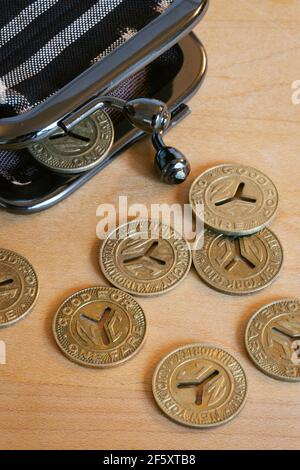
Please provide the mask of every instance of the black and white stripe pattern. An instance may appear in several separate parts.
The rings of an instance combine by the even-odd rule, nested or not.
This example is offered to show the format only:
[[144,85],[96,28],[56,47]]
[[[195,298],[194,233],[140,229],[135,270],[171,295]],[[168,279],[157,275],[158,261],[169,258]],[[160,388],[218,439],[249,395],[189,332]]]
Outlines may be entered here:
[[[94,63],[100,60],[132,37],[147,24],[165,11],[175,0],[1,0],[2,9],[0,19],[0,117],[23,113],[51,95]],[[115,91],[115,95],[125,99],[154,93],[157,87],[161,86],[181,64],[176,52],[170,51],[146,69],[139,72]],[[16,152],[0,150],[0,177],[8,181],[25,182],[38,177],[40,171],[26,149]],[[113,115],[115,121],[119,118]]]
[[4,1],[8,8],[4,8],[0,20],[0,116],[18,114],[26,111],[54,93],[85,70],[92,64],[100,60],[137,33],[148,23],[161,14],[172,4],[174,0],[10,0]]
[[60,0],[37,0],[30,4],[14,17],[1,29],[0,36],[0,48],[6,44],[30,25],[33,21],[59,1]]

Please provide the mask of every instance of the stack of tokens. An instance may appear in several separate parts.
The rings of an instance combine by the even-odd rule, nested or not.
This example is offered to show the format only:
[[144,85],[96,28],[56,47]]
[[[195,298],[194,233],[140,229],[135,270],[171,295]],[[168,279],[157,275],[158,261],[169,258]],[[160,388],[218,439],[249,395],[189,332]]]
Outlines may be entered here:
[[226,294],[241,295],[257,292],[271,284],[277,278],[283,263],[283,252],[282,247],[278,239],[272,231],[266,228],[274,216],[278,206],[278,193],[272,181],[260,171],[250,167],[236,164],[223,164],[212,168],[206,171],[195,180],[190,191],[190,203],[196,216],[200,218],[205,225],[204,236],[199,237],[193,255],[194,266],[202,280],[211,287]]

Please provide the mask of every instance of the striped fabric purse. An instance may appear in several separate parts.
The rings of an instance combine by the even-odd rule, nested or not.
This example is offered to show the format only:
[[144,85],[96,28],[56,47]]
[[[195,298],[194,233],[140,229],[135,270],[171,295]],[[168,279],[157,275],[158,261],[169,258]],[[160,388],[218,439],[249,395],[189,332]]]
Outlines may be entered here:
[[173,0],[36,0],[14,0],[5,2],[9,7],[2,9],[0,19],[1,34],[0,39],[1,56],[0,65],[0,81],[1,93],[0,116],[23,113],[36,105],[57,91],[93,64],[101,60],[111,52],[132,37],[148,23],[161,14],[170,6]]
[[[25,117],[53,96],[94,66],[109,57],[111,53],[135,38],[149,25],[161,17],[166,18],[166,26],[169,20],[168,12],[172,13],[177,4],[184,3],[195,9],[208,0],[126,0],[3,0],[0,21],[0,140],[1,138],[1,120],[17,116]],[[0,206],[6,206],[6,200],[22,198],[22,207],[31,207],[33,199],[38,197],[36,190],[39,181],[39,198],[51,198],[52,191],[57,191],[56,179],[53,175],[53,188],[48,189],[48,193],[42,194],[42,178],[45,182],[45,170],[40,167],[29,154],[27,148],[13,149],[0,143]],[[144,67],[138,67],[132,74],[111,90],[111,93],[124,99],[142,96],[155,96],[158,89],[168,85],[182,68],[183,62],[182,52],[178,46],[172,44],[169,48],[162,46],[161,56],[156,54],[151,64],[148,57]],[[121,119],[120,114],[112,111],[111,116],[116,126]],[[167,101],[172,91],[164,92],[163,99]],[[28,202],[24,203],[25,191]],[[24,186],[23,194],[18,195]]]

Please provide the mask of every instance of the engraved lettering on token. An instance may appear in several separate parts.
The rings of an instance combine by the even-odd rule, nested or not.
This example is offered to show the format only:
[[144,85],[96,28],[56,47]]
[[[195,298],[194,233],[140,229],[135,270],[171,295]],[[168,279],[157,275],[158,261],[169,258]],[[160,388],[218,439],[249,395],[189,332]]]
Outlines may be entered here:
[[144,341],[146,332],[146,322],[143,310],[137,302],[129,295],[116,289],[103,287],[96,287],[83,290],[74,294],[65,301],[59,309],[55,317],[53,325],[54,336],[59,347],[69,359],[81,365],[98,368],[109,367],[119,364],[131,358],[141,347]]
[[32,266],[25,258],[18,254],[9,250],[4,249],[0,249],[0,328],[9,326],[24,318],[30,311],[37,300],[39,289],[37,276]]
[[110,151],[114,138],[114,128],[110,118],[103,110],[99,110],[76,125],[67,133],[62,129],[56,132],[55,134],[44,140],[33,144],[29,149],[32,154],[40,163],[57,172],[66,173],[78,173],[89,170],[104,160]]
[[258,310],[250,320],[246,332],[246,346],[250,356],[258,368],[270,376],[277,379],[287,381],[300,381],[300,361],[297,360],[298,354],[298,344],[300,344],[300,301],[296,299],[287,299],[274,302],[267,305]]
[[233,356],[223,350],[210,346],[198,344],[194,344],[177,349],[162,360],[155,371],[153,379],[153,391],[155,399],[158,405],[167,416],[177,422],[184,425],[201,428],[218,426],[231,420],[240,412],[245,403],[247,392],[247,381],[243,369]]
[[283,263],[283,251],[280,243],[276,236],[267,228],[254,235],[246,237],[232,238],[225,235],[221,235],[210,230],[206,229],[204,233],[204,242],[202,247],[193,251],[193,259],[194,265],[199,275],[203,281],[213,288],[223,293],[235,295],[242,295],[256,292],[270,285],[278,276]]
[[[204,216],[204,223],[210,228],[218,232],[231,236],[237,236],[250,235],[259,231],[268,225],[275,214],[278,204],[278,194],[276,188],[270,179],[258,170],[245,166],[234,164],[227,164],[214,167],[201,174],[194,182],[190,191],[190,203],[195,213],[200,217]],[[204,208],[203,215],[197,213],[197,206],[202,204]]]
[[137,220],[119,227],[110,234],[102,246],[99,258],[100,265],[103,273],[110,282],[115,286],[134,295],[149,296],[165,293],[178,285],[188,274],[192,260],[191,250],[187,242],[176,233],[173,228],[161,223],[148,220]]

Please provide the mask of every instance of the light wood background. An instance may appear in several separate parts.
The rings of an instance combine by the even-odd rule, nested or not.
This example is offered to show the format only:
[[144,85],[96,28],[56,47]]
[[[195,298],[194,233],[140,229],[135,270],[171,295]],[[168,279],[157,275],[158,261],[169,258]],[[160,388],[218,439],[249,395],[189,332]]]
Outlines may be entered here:
[[[0,331],[0,339],[7,343],[7,365],[0,366],[0,447],[6,449],[118,449],[276,449],[300,447],[300,384],[281,383],[269,378],[258,371],[248,358],[243,345],[244,329],[251,314],[260,306],[275,299],[299,296],[300,174],[300,106],[292,105],[292,83],[300,78],[300,0],[212,0],[208,14],[196,31],[206,46],[209,58],[209,71],[202,89],[192,102],[193,114],[168,136],[167,140],[184,151],[191,159],[193,170],[190,180],[181,187],[169,187],[162,184],[155,177],[152,164],[153,153],[150,145],[142,141],[66,201],[46,212],[30,216],[20,216],[1,213],[1,246],[18,251],[30,259],[39,273],[41,290],[37,306],[28,318],[14,327]],[[117,369],[94,371],[72,364],[58,350],[51,334],[52,318],[61,301],[75,290],[89,286],[106,284],[97,264],[96,209],[100,203],[117,203],[118,195],[128,195],[130,203],[186,203],[191,182],[204,169],[222,162],[239,162],[251,165],[269,174],[276,184],[280,194],[280,208],[272,227],[285,248],[285,265],[279,280],[270,288],[257,295],[235,298],[217,293],[202,284],[193,269],[182,285],[174,291],[162,297],[139,300],[146,311],[149,327],[148,339],[142,351],[133,359]],[[154,368],[163,355],[183,344],[202,341],[221,346],[238,357],[246,369],[249,381],[249,396],[247,404],[240,416],[228,425],[209,431],[191,430],[173,423],[163,416],[154,403],[151,392],[151,379]]]

